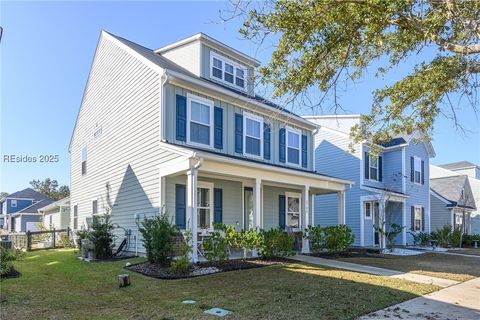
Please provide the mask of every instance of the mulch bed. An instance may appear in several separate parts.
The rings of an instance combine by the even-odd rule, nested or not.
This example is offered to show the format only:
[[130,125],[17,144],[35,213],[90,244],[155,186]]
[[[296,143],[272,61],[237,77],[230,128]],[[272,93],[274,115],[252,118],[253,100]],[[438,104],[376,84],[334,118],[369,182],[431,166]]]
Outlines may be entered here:
[[348,258],[371,257],[380,258],[378,257],[383,257],[379,249],[356,248],[351,248],[346,251],[334,253],[332,252],[321,252],[306,254],[308,255],[316,257],[329,259]]
[[162,279],[178,279],[189,278],[224,272],[256,268],[264,267],[274,265],[284,264],[296,262],[292,260],[284,258],[251,258],[249,259],[235,259],[224,261],[218,261],[200,262],[191,266],[189,270],[183,273],[171,271],[168,267],[163,267],[157,264],[146,262],[125,266],[124,268],[147,276]]
[[20,273],[13,268],[12,268],[8,271],[10,272],[0,274],[0,278],[3,279],[13,278],[17,278],[21,276],[21,273]]

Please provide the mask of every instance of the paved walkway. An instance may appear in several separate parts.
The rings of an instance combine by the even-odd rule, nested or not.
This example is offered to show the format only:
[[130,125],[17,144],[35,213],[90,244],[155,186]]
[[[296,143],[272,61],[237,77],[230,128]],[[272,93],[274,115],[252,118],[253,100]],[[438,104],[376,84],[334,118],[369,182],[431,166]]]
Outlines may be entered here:
[[451,280],[428,276],[410,273],[406,273],[399,271],[364,265],[357,264],[331,259],[320,258],[311,256],[296,254],[292,259],[303,262],[335,268],[358,272],[403,279],[415,282],[432,284],[444,288],[460,283],[457,281]]
[[359,318],[359,320],[386,319],[420,319],[451,320],[455,319],[474,320],[480,319],[480,278],[476,278],[438,291],[427,295],[410,300],[404,302],[366,315]]

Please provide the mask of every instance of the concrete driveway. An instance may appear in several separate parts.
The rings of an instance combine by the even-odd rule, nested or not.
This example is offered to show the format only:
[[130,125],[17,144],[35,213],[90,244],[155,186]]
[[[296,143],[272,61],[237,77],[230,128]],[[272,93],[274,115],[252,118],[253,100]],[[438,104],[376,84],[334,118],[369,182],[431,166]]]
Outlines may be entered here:
[[476,320],[480,319],[480,278],[476,278],[465,282],[451,286],[433,293],[420,297],[365,315],[359,318],[361,320],[384,319],[417,319],[440,320]]

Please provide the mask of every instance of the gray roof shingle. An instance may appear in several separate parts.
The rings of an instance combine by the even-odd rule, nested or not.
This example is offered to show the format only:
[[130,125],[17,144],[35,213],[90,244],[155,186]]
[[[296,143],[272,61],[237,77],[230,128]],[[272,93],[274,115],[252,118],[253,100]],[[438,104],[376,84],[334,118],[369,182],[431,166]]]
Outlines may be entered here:
[[32,199],[35,201],[46,200],[44,199],[53,200],[51,198],[43,194],[38,192],[31,188],[27,188],[20,191],[15,192],[7,196],[7,198],[28,199]]
[[[470,185],[468,181],[468,175],[460,175],[458,176],[454,176],[431,179],[430,182],[430,188],[436,193],[446,200],[450,202],[450,206],[468,207],[469,208],[476,209],[475,203]],[[461,194],[462,188],[464,191],[464,199],[461,198]]]
[[30,206],[23,209],[15,213],[34,213],[38,214],[38,209],[42,208],[54,202],[56,200],[50,199],[44,199],[35,203]]
[[458,161],[460,162],[448,163],[450,164],[439,165],[439,167],[450,170],[462,169],[469,168],[476,168],[480,169],[480,166],[468,161]]

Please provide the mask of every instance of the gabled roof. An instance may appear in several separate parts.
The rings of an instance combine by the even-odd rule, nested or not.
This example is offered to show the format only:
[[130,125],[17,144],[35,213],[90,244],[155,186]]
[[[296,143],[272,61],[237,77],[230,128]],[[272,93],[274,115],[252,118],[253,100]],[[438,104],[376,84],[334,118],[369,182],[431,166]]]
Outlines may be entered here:
[[30,206],[23,209],[17,212],[15,212],[15,214],[22,213],[38,213],[38,209],[39,209],[50,204],[54,202],[54,200],[52,199],[44,199],[35,203]]
[[380,145],[386,148],[401,145],[407,143],[403,137],[395,137],[397,138],[393,138],[389,141],[385,143],[384,143]]
[[171,50],[195,41],[199,41],[204,43],[220,51],[226,52],[227,54],[232,56],[245,63],[254,67],[258,67],[260,65],[260,61],[249,56],[205,34],[201,32],[194,35],[175,42],[171,44],[158,49],[154,50],[155,53],[161,54],[167,52]]
[[439,167],[450,170],[456,170],[465,169],[476,168],[480,170],[480,166],[468,161],[458,161],[460,162],[448,163],[450,164],[439,165]]
[[[124,38],[117,36],[106,31],[102,31],[100,39],[105,35],[119,42],[146,60],[154,66],[157,66],[166,71],[187,77],[188,81],[192,81],[196,85],[197,83],[203,86],[214,86],[219,91],[227,92],[236,99],[243,104],[247,100],[255,106],[259,106],[258,110],[259,112],[263,109],[265,113],[277,112],[287,118],[295,120],[300,126],[307,127],[311,130],[315,128],[314,124],[298,115],[258,95],[250,95],[246,93],[210,80],[196,75],[157,53],[153,50],[140,45]],[[70,150],[80,113],[78,112],[74,128],[70,139],[69,150]]]
[[[430,186],[431,190],[441,197],[446,200],[450,203],[447,207],[463,207],[472,209],[476,209],[475,202],[471,188],[468,179],[468,175],[460,175],[456,176],[453,176],[430,179]],[[461,197],[462,191],[464,189],[464,198]]]
[[52,202],[48,204],[45,203],[43,206],[38,209],[39,213],[41,211],[45,211],[53,209],[59,207],[65,206],[69,206],[70,204],[70,197],[65,197],[67,198],[64,198],[54,202]]
[[54,201],[54,200],[47,196],[38,192],[31,188],[27,188],[20,191],[15,192],[9,195],[4,199],[3,198],[2,202],[6,200],[5,199],[9,198],[22,199],[31,199],[35,201],[45,200],[45,199]]

